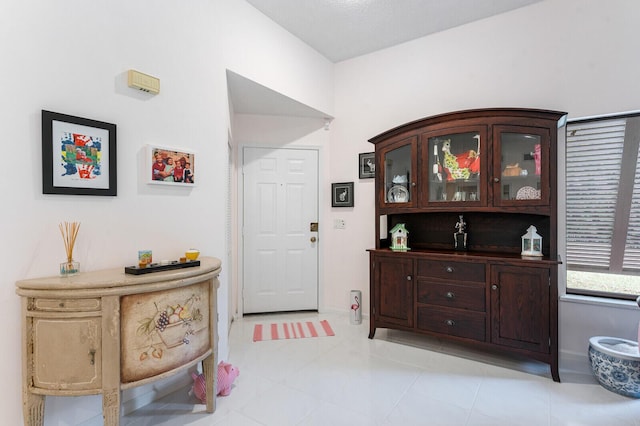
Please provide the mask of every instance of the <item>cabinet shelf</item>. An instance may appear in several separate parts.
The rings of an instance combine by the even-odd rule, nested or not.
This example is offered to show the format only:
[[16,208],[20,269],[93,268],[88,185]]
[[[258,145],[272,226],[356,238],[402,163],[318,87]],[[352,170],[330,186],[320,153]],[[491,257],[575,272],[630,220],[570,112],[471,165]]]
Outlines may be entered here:
[[536,266],[543,265],[558,265],[562,263],[559,259],[552,259],[547,256],[538,258],[524,257],[518,253],[471,251],[459,251],[448,249],[436,250],[438,249],[417,249],[413,248],[408,252],[394,251],[388,248],[380,249],[369,249],[368,252],[391,256],[405,257],[410,256],[417,257],[424,256],[432,258],[453,259],[462,260],[472,262],[483,262],[487,261],[513,263]]
[[430,181],[431,183],[440,184],[458,184],[473,183],[477,183],[480,181],[479,177],[472,177],[468,179],[441,180],[432,178]]

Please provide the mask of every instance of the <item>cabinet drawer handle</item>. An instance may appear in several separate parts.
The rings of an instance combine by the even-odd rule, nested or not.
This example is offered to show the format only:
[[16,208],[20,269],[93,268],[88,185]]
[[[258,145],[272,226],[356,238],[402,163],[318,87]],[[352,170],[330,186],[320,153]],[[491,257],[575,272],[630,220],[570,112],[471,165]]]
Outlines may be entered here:
[[494,179],[495,184],[496,183],[500,182],[500,178],[496,177]]
[[412,280],[412,276],[410,275],[409,275],[406,277],[407,281],[411,281]]
[[445,324],[448,326],[455,326],[455,321],[451,319],[447,319],[449,320],[445,320]]
[[453,273],[454,269],[453,267],[449,266],[447,266],[445,270],[446,270],[447,273]]
[[60,308],[64,308],[65,307],[65,303],[64,302],[60,302],[59,305]]
[[497,290],[498,288],[499,287],[495,284],[494,283],[491,287],[492,290]]
[[446,298],[449,299],[454,299],[455,295],[453,292],[447,292],[446,294]]
[[95,358],[96,350],[94,349],[90,349],[92,350],[89,350],[90,361],[90,365],[94,365],[95,363]]

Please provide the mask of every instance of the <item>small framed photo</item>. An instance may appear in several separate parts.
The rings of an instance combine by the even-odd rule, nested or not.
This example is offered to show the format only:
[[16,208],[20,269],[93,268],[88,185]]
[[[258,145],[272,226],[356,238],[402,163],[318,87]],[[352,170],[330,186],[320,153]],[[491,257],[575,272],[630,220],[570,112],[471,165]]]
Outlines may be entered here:
[[375,152],[371,152],[367,153],[359,153],[359,179],[374,178],[375,176]]
[[116,125],[109,123],[42,110],[42,168],[43,194],[99,195],[106,196],[117,196]]
[[195,152],[190,151],[183,149],[159,146],[155,145],[148,145],[146,154],[147,158],[147,169],[144,171],[148,179],[148,183],[153,184],[177,186],[194,186],[196,181],[195,172]]
[[354,182],[347,182],[345,183],[332,183],[332,207],[354,207]]

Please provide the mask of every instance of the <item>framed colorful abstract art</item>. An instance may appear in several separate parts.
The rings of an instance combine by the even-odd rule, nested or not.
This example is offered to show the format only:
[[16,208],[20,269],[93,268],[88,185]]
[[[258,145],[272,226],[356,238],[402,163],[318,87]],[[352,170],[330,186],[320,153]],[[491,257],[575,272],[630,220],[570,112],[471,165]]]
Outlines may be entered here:
[[146,178],[148,183],[155,184],[178,186],[194,186],[196,181],[195,172],[195,153],[184,149],[165,147],[152,145],[148,145],[146,154],[147,160]]
[[109,123],[42,110],[42,150],[43,194],[60,194],[117,196],[116,125]]

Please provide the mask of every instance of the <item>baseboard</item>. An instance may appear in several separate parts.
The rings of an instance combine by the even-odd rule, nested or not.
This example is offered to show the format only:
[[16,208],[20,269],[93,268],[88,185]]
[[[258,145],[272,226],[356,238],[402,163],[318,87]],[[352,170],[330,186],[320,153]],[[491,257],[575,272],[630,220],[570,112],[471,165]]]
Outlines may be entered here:
[[572,351],[563,351],[561,350],[559,354],[559,362],[561,370],[578,374],[585,374],[590,375],[592,374],[591,365],[587,353],[576,352]]
[[[320,314],[325,313],[327,313],[348,315],[352,314],[350,309],[337,308],[332,307],[330,308],[324,308],[320,310],[319,311]],[[365,319],[369,320],[369,314],[362,313],[362,318]]]
[[121,415],[127,415],[157,400],[188,387],[194,382],[190,375],[190,370],[187,370],[169,378],[149,385],[130,389],[123,392],[121,408]]

